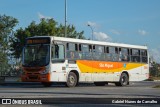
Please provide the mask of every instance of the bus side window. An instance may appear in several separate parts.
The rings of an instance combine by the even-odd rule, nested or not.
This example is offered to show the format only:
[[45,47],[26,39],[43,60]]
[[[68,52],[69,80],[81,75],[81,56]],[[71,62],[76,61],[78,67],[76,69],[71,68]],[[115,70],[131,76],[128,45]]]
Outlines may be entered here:
[[92,45],[89,45],[89,52],[92,52]]
[[114,61],[115,48],[113,47],[108,47],[109,49],[108,58],[110,61]]
[[79,50],[78,55],[79,55],[79,59],[82,59],[82,53],[81,44],[77,45],[79,46]]
[[111,61],[118,61],[119,57],[118,59],[118,48],[116,47],[107,47],[107,49],[106,60]]
[[109,54],[109,47],[106,47],[106,56],[105,60],[110,61],[111,61],[111,54]]
[[79,51],[81,52],[82,51],[81,48],[81,44],[79,44]]
[[52,54],[51,53],[52,61],[53,63],[56,59],[56,61],[60,60],[64,60],[64,45],[58,44],[54,44],[56,45],[53,45],[51,50]]
[[89,52],[89,46],[85,44],[83,44],[81,45],[81,49],[82,53],[81,51],[82,55],[82,59],[87,59],[87,55]]
[[109,53],[109,47],[106,47],[106,53]]
[[122,61],[122,52],[120,47],[119,50],[119,61]]
[[78,46],[79,45],[75,44],[75,51],[78,51]]
[[93,45],[93,50],[91,51],[96,52],[95,45]]
[[88,57],[86,58],[91,59],[92,59],[92,45],[89,45],[89,50]]
[[128,61],[130,61],[130,49],[127,49],[128,53]]
[[67,50],[69,50],[69,43],[66,44]]
[[132,57],[132,49],[130,49],[130,54]]
[[132,49],[131,60],[133,62],[140,62],[140,50],[136,49]]
[[67,58],[73,60],[73,59],[77,59],[78,57],[77,53],[78,55],[78,45],[74,43],[68,43],[66,44],[67,46]]
[[104,46],[100,46],[99,48],[100,60],[105,60],[105,50]]
[[115,53],[118,54],[118,49],[119,48],[115,47]]
[[119,61],[129,61],[129,49],[125,48],[119,48]]
[[143,63],[147,63],[148,62],[147,51],[148,50],[141,50],[141,60]]
[[98,60],[104,60],[105,58],[104,50],[104,46],[96,46],[98,45],[95,46],[94,44],[93,49],[93,59]]
[[92,59],[92,45],[84,44],[83,43],[81,47],[82,51],[82,59]]
[[55,58],[59,58],[59,46],[57,45],[55,45]]
[[111,55],[111,60],[114,61],[118,61],[118,48],[116,47],[109,47],[109,52]]
[[59,48],[57,44],[56,44],[52,46],[51,53],[52,51],[52,57],[51,55],[52,59],[52,60],[60,58],[59,57]]

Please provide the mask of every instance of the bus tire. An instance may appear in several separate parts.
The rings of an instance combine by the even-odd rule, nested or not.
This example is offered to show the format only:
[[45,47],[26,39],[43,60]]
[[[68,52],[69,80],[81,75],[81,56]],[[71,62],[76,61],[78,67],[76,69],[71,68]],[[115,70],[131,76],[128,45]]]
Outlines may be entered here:
[[127,74],[126,73],[122,73],[120,79],[120,81],[115,83],[116,86],[124,86],[128,85],[129,81],[129,78]]
[[68,78],[66,84],[67,87],[75,87],[77,84],[77,77],[75,73],[74,72],[70,72],[68,76]]
[[95,82],[93,83],[97,86],[105,86],[106,83],[104,82]]
[[52,82],[41,82],[44,87],[50,87],[52,84]]

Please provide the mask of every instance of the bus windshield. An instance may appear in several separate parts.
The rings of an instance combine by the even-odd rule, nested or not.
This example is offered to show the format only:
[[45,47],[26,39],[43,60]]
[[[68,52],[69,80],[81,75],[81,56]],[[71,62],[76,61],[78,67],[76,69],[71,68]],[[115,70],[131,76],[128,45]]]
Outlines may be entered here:
[[23,56],[23,66],[47,66],[45,65],[49,64],[50,54],[50,45],[36,44],[38,45],[28,45],[24,47]]

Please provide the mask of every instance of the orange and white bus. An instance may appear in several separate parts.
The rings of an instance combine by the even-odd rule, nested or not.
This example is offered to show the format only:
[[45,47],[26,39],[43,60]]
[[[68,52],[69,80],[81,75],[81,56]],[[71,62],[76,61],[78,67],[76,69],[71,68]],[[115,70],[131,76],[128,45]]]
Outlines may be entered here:
[[147,46],[132,45],[119,43],[102,42],[98,41],[86,40],[59,37],[49,36],[37,36],[31,37],[26,39],[26,43],[23,50],[23,56],[22,61],[23,69],[23,73],[21,77],[22,81],[29,82],[41,82],[45,86],[51,86],[52,82],[61,82],[65,83],[69,87],[75,87],[78,83],[85,82],[93,83],[97,86],[103,86],[109,83],[115,83],[116,86],[123,86],[128,85],[130,81],[141,81],[149,78],[149,57],[148,53]]

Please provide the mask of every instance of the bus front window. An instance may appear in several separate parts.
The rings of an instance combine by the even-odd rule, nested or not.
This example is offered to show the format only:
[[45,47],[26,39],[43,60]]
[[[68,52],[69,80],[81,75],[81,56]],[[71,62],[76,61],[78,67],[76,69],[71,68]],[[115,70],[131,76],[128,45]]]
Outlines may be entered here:
[[50,51],[50,47],[49,45],[45,45],[40,44],[36,45],[28,45],[24,47],[23,56],[23,65],[26,66],[47,66],[45,65],[49,64],[49,60],[50,56],[49,58],[50,54],[49,55]]

